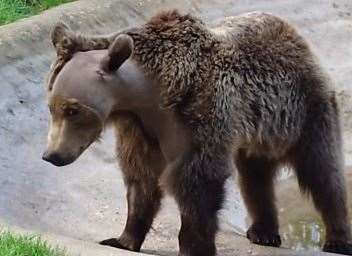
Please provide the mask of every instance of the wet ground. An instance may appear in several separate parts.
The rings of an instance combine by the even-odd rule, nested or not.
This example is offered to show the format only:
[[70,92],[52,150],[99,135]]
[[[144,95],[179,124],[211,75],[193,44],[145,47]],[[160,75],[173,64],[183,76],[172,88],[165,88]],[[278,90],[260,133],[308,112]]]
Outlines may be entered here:
[[[321,218],[315,210],[311,201],[307,197],[300,195],[295,177],[292,177],[282,182],[278,185],[277,195],[278,199],[278,206],[280,217],[281,233],[283,240],[283,246],[297,250],[309,249],[320,250],[324,242],[325,230]],[[349,199],[348,204],[350,213],[352,212],[352,168],[348,168],[346,171],[346,179],[348,187],[348,191]],[[350,214],[350,222],[352,226],[352,215]]]
[[[126,218],[126,207],[125,192],[120,171],[114,160],[114,139],[109,129],[104,136],[102,142],[94,145],[73,164],[63,168],[57,168],[40,160],[46,143],[48,117],[43,80],[55,53],[49,43],[49,31],[53,23],[58,20],[63,20],[68,23],[75,29],[97,33],[111,32],[143,22],[157,10],[174,7],[196,14],[208,22],[227,16],[255,10],[267,11],[285,18],[295,25],[298,29],[310,42],[325,68],[333,78],[343,107],[344,136],[346,145],[345,154],[348,165],[352,164],[352,106],[351,102],[352,80],[352,2],[348,0],[321,0],[317,1],[295,0],[270,1],[266,0],[189,0],[131,0],[127,1],[103,0],[82,0],[49,11],[38,17],[34,17],[20,23],[0,27],[0,220],[29,229],[51,232],[89,241],[96,241],[120,234]],[[284,245],[294,248],[315,248],[321,243],[323,235],[318,232],[321,228],[319,220],[312,212],[310,205],[293,192],[296,182],[290,179],[279,184],[278,193]],[[235,184],[230,180],[227,185],[228,193],[224,209],[221,213],[221,232],[218,239],[219,255],[233,255],[238,245],[230,238],[238,234],[244,234],[246,227],[246,215],[244,207]],[[144,250],[156,252],[160,255],[175,255],[178,247],[177,238],[179,227],[179,217],[177,209],[172,199],[168,198],[163,202],[163,208],[145,242]],[[352,188],[351,172],[349,172],[349,183]],[[352,194],[350,189],[350,204]]]

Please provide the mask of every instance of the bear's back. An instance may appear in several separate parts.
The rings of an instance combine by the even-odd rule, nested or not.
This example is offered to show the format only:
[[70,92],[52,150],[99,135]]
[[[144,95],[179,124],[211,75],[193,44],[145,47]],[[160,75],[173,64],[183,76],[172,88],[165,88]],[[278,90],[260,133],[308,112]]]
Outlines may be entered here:
[[211,32],[212,32],[221,39],[240,44],[242,41],[247,43],[252,40],[261,42],[275,40],[281,40],[288,36],[298,36],[294,28],[289,23],[282,19],[274,15],[262,12],[249,12],[251,13],[246,13],[236,16],[230,16],[217,21],[210,27]]
[[[222,65],[222,73],[227,75],[226,81],[234,81],[228,84],[228,92],[235,88],[236,98],[226,99],[226,102],[231,102],[233,111],[234,123],[249,141],[243,142],[248,144],[248,152],[271,152],[273,157],[277,157],[285,152],[289,146],[294,144],[299,138],[304,122],[304,116],[307,110],[306,101],[309,93],[307,87],[316,87],[315,83],[303,83],[304,77],[320,70],[319,66],[310,50],[309,46],[304,39],[298,34],[293,26],[280,18],[267,13],[253,12],[231,17],[220,20],[209,30],[223,43],[221,47],[228,50],[220,50],[219,59],[231,62]],[[323,83],[319,83],[319,90],[322,90]]]

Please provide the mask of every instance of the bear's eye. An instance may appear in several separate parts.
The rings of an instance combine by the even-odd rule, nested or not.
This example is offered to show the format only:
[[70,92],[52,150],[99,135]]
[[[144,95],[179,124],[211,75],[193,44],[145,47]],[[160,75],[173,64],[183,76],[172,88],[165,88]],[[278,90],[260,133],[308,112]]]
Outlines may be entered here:
[[74,108],[69,108],[65,109],[65,112],[64,112],[66,116],[71,117],[79,114],[79,110]]
[[54,111],[54,107],[51,105],[48,106],[50,114],[53,115]]

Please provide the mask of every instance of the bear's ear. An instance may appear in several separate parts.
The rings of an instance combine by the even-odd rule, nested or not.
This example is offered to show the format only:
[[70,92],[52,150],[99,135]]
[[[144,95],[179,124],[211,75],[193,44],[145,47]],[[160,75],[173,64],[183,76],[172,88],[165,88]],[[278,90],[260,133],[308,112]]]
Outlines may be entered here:
[[107,55],[102,59],[101,64],[101,68],[106,72],[113,72],[117,70],[132,54],[133,52],[134,44],[133,40],[129,35],[125,34],[120,34],[120,35],[116,37],[116,38],[109,48],[108,51]]
[[74,33],[66,24],[62,22],[58,22],[53,28],[51,32],[51,40],[58,53],[61,51],[73,49],[75,44],[75,35]]

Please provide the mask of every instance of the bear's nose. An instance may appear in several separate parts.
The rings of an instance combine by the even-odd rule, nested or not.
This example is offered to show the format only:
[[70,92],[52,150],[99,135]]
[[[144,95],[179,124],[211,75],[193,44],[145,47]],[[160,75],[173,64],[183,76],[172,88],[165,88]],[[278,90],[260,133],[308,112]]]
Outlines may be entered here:
[[51,163],[56,166],[61,166],[65,165],[63,158],[57,153],[51,153],[45,152],[42,157],[43,160]]

